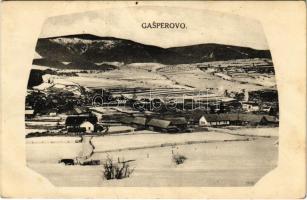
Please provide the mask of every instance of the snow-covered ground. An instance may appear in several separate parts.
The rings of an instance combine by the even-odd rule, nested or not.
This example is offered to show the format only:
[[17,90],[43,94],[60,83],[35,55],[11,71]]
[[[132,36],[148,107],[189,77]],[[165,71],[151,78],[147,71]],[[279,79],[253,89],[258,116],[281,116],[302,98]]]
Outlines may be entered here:
[[[242,89],[248,90],[258,90],[271,87],[277,84],[273,78],[273,84],[261,85],[255,85],[260,83],[255,81],[255,80],[248,77],[239,80],[233,79],[229,80],[225,80],[223,77],[219,77],[215,75],[208,71],[205,71],[195,68],[191,70],[177,70],[164,71],[159,72],[170,80],[174,80],[179,85],[183,85],[193,87],[200,90],[204,90],[206,88],[216,88],[221,90],[236,91],[242,91]],[[238,81],[244,81],[247,83],[241,83]]]
[[57,75],[46,74],[42,76],[43,81],[44,82],[39,85],[33,87],[33,89],[40,90],[44,91],[51,88],[55,88],[65,90],[72,92],[76,95],[81,95],[81,92],[78,84],[73,82],[74,81],[70,81],[68,78],[64,77],[57,76]]
[[147,70],[141,68],[129,67],[122,67],[124,68],[104,72],[88,73],[79,73],[77,77],[68,77],[67,79],[74,82],[86,87],[100,87],[104,88],[115,87],[141,87],[158,88],[162,87],[167,88],[171,88],[175,87],[184,88],[184,86],[177,85],[174,81],[168,79],[162,75],[154,72],[150,72]]
[[109,133],[120,132],[132,132],[136,129],[130,126],[111,126],[109,129]]
[[53,126],[57,126],[58,122],[56,121],[26,121],[25,124],[27,126],[44,126],[48,127]]
[[279,128],[277,127],[267,127],[249,128],[245,128],[239,127],[233,128],[229,127],[229,129],[221,128],[211,128],[209,129],[215,131],[219,132],[228,133],[234,135],[254,136],[269,137],[278,137],[279,133]]
[[46,129],[38,129],[26,128],[25,131],[25,135],[29,134],[30,133],[34,133],[38,132],[39,133],[45,132],[48,130]]
[[[195,88],[201,90],[208,88],[219,88],[226,89],[230,91],[234,90],[239,91],[243,89],[249,90],[268,89],[276,88],[276,82],[274,74],[244,73],[239,73],[241,68],[239,67],[255,67],[270,66],[271,61],[264,59],[240,59],[238,60],[222,61],[174,65],[166,65],[158,63],[133,63],[129,64],[117,63],[108,63],[118,67],[117,69],[106,71],[93,70],[86,73],[78,73],[78,76],[66,77],[61,77],[52,76],[54,83],[50,84],[46,81],[41,85],[35,87],[38,89],[43,90],[55,84],[61,87],[60,85],[71,85],[78,84],[87,87],[99,87],[103,88],[118,87],[131,87],[160,88]],[[225,72],[218,72],[216,68],[225,68]],[[229,66],[237,68],[235,72],[234,70],[227,71]],[[61,70],[58,72],[69,72],[69,69]],[[68,43],[79,42],[69,40]],[[231,76],[232,72],[233,73],[238,75]],[[97,63],[100,64],[108,64],[106,63]],[[201,67],[206,67],[206,70]]]
[[[272,138],[261,138],[256,140],[246,141],[194,144],[181,146],[134,150],[109,153],[94,154],[90,159],[98,159],[103,160],[109,157],[116,161],[118,157],[127,160],[131,159],[136,161],[130,163],[131,167],[135,170],[129,178],[118,180],[107,180],[103,178],[103,166],[66,166],[52,162],[47,163],[33,162],[28,162],[28,166],[41,174],[48,179],[56,186],[85,186],[89,187],[98,186],[133,186],[144,187],[175,186],[179,187],[184,186],[252,186],[262,177],[277,166],[277,157],[278,149]],[[183,155],[188,158],[182,165],[176,165],[172,160],[172,154],[178,153]]]
[[138,148],[156,146],[163,144],[182,143],[190,141],[200,141],[198,142],[207,141],[212,141],[235,140],[240,140],[244,137],[220,133],[208,132],[182,133],[184,134],[165,134],[157,133],[137,134],[137,130],[134,135],[111,135],[107,137],[95,137],[92,141],[95,147],[95,152],[106,151],[112,151],[120,149],[129,148]]
[[45,144],[62,143],[75,143],[80,142],[80,137],[61,136],[60,136],[47,136],[43,137],[34,137],[28,138],[26,139],[26,143],[33,144]]
[[44,143],[30,143],[26,142],[26,148],[27,162],[28,164],[35,163],[58,163],[59,160],[63,158],[75,158],[78,156],[82,149],[82,143],[61,143],[57,142],[53,143],[48,142]]
[[[92,142],[95,147],[94,153],[90,159],[97,159],[103,162],[107,157],[111,158],[115,161],[119,158],[127,160],[136,160],[130,163],[134,171],[130,177],[120,180],[105,180],[102,175],[103,169],[103,165],[93,166],[67,166],[57,163],[60,158],[74,158],[84,154],[84,144],[80,143],[72,143],[26,144],[27,156],[27,165],[48,179],[56,186],[249,186],[253,185],[268,172],[277,166],[278,145],[275,144],[277,137],[268,138],[258,137],[246,140],[246,136],[233,135],[215,132],[175,134],[156,134],[140,132],[136,134],[124,135],[110,135],[102,137],[93,137]],[[172,160],[173,154],[179,154],[184,155],[187,159],[182,165],[176,165]],[[148,146],[162,144],[174,143],[178,143],[177,145],[142,148]],[[207,143],[187,143],[183,145],[179,143],[186,141],[196,141],[207,140]],[[105,150],[115,150],[117,149],[123,149],[118,151],[101,152]],[[142,147],[135,149],[130,147]]]

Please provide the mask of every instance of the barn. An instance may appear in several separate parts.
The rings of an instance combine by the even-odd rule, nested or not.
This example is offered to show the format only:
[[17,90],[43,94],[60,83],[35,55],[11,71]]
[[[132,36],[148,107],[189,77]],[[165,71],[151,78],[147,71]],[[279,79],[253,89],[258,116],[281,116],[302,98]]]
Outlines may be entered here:
[[239,113],[235,114],[236,113],[208,114],[196,113],[191,116],[190,115],[190,120],[189,120],[191,124],[202,126],[217,126],[238,125],[253,125],[251,126],[260,125],[264,125],[277,124],[278,120],[273,116],[266,115],[246,114]]
[[199,112],[194,112],[194,114],[190,115],[189,122],[192,124],[200,126],[216,126],[229,125],[231,120],[232,120],[232,116],[227,114],[207,114]]
[[176,118],[168,118],[162,119],[154,118],[150,119],[148,123],[147,124],[150,130],[165,132],[177,132],[186,130],[187,126],[187,122],[185,118],[183,117],[178,117]]
[[135,128],[144,129],[146,128],[147,122],[148,121],[146,117],[134,117],[131,123],[132,123],[132,124]]

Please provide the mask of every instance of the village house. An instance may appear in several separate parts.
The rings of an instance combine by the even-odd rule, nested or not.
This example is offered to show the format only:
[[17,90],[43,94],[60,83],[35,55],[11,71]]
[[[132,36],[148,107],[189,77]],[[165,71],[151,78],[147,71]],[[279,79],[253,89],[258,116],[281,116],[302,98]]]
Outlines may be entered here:
[[265,124],[264,122],[262,123],[262,120],[264,116],[263,115],[249,114],[239,114],[235,120],[230,123],[233,125],[254,125],[252,126],[263,124],[264,126]]
[[119,120],[120,122],[127,125],[131,125],[133,121],[133,117],[131,116],[123,116],[125,117],[121,117]]
[[162,119],[154,118],[150,119],[148,123],[147,124],[150,130],[156,131],[167,132],[178,132],[183,131],[187,129],[187,124],[188,124],[185,118],[183,117],[177,117],[175,118],[168,118]]
[[125,113],[124,114],[116,109],[117,108],[111,107],[92,107],[94,108],[90,108],[90,112],[97,117],[98,121],[109,124],[114,124],[118,123]]
[[72,115],[89,115],[90,113],[89,109],[85,107],[74,107],[74,108],[67,113],[67,114]]
[[[238,114],[236,118],[235,116],[235,120],[231,121],[231,124],[234,125],[253,125],[251,126],[260,125],[267,125],[278,124],[278,120],[276,117],[268,115],[247,114]],[[235,115],[237,114],[232,114]]]
[[88,121],[84,121],[84,123],[83,121],[80,125],[81,130],[82,128],[86,130],[85,131],[86,133],[90,133],[94,132],[94,124],[92,124],[92,123]]
[[251,126],[260,125],[267,125],[278,124],[278,120],[276,117],[267,115],[245,114],[240,113],[234,114],[211,114],[193,113],[195,114],[191,115],[189,120],[191,124],[197,125],[200,126],[218,126],[239,125],[253,125]]
[[134,117],[131,123],[133,127],[140,129],[145,129],[148,121],[146,117]]
[[194,125],[203,126],[212,126],[225,125],[229,125],[231,120],[230,121],[230,116],[229,116],[226,114],[207,114],[201,111],[196,111],[191,114],[190,113],[189,120],[190,124]]
[[97,123],[97,117],[93,116],[79,115],[75,115],[73,116],[68,116],[66,119],[65,124],[68,132],[82,132],[91,133],[95,131],[95,127]]
[[220,106],[220,112],[228,113],[231,112],[235,112],[241,110],[242,110],[242,105],[239,101],[235,99],[230,98],[228,99],[222,99]]
[[260,106],[256,103],[248,102],[242,102],[242,109],[247,112],[256,112],[260,110]]

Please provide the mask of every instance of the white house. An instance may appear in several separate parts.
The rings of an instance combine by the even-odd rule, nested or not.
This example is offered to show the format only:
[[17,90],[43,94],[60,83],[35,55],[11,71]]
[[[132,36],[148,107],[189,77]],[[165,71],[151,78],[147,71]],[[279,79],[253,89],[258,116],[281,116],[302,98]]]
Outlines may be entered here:
[[236,116],[237,115],[225,114],[208,114],[194,113],[192,116],[191,120],[190,118],[190,123],[201,126],[219,126],[230,125],[231,120],[235,120]]
[[83,121],[85,122],[81,123],[80,128],[85,128],[85,132],[88,133],[90,133],[94,131],[94,126],[91,122],[87,121]]
[[259,111],[260,109],[259,105],[254,103],[242,102],[242,106],[243,110],[247,111],[248,112]]
[[208,125],[208,123],[205,117],[202,115],[199,119],[198,124],[199,122],[199,126],[204,126]]
[[224,125],[228,125],[230,124],[230,120],[228,116],[229,115],[217,114],[204,114],[198,115],[200,114],[194,114],[192,117],[192,123],[201,126],[211,126]]

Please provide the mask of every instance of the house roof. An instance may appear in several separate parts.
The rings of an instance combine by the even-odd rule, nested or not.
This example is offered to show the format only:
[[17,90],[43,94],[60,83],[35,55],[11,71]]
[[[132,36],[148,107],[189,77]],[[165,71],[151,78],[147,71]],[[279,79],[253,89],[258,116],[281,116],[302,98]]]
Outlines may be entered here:
[[140,125],[146,125],[147,120],[146,117],[135,117],[132,122],[133,123]]
[[81,107],[74,107],[74,112],[78,113],[76,114],[88,113],[89,112],[87,108]]
[[154,118],[150,120],[149,119],[148,125],[151,126],[162,128],[166,128],[170,125],[171,121],[159,119]]
[[263,116],[263,115],[247,114],[241,114],[240,113],[239,118],[238,120],[240,121],[249,122],[258,123],[262,120]]
[[75,107],[67,113],[70,115],[75,115],[88,114],[90,113],[89,109],[85,107]]
[[266,115],[262,116],[269,122],[278,122],[278,119],[274,116]]
[[204,116],[207,122],[211,122],[222,121],[227,121],[226,117],[224,120],[222,117],[221,118],[219,114],[204,114]]
[[263,115],[249,114],[236,114],[232,113],[234,114],[205,114],[203,115],[206,119],[208,122],[225,121],[239,121],[250,122],[259,123],[262,119],[264,117]]
[[66,119],[65,124],[68,126],[78,126],[84,122],[87,121],[91,122],[92,124],[96,124],[97,122],[97,117],[95,116],[68,116]]
[[244,103],[246,105],[259,106],[257,103],[251,102],[242,102],[242,106]]
[[204,116],[206,120],[206,121],[210,122],[225,121],[241,121],[259,123],[264,117],[267,121],[271,122],[275,122],[279,121],[274,116],[266,115],[246,114],[231,113],[213,114],[204,114],[203,112],[199,111],[195,112],[194,112],[189,116],[191,121],[199,121],[202,116]]
[[239,119],[240,115],[241,114],[231,113],[226,114],[222,113],[224,114],[219,114],[219,119],[220,117],[221,121],[237,121]]
[[185,117],[173,117],[171,118],[164,118],[164,120],[170,121],[172,125],[180,125],[187,124],[187,121]]
[[129,124],[133,122],[133,117],[123,117],[118,120],[121,122],[127,124]]
[[92,125],[94,125],[92,123],[88,121],[85,121],[81,123],[80,126],[81,127],[83,127],[89,124]]

